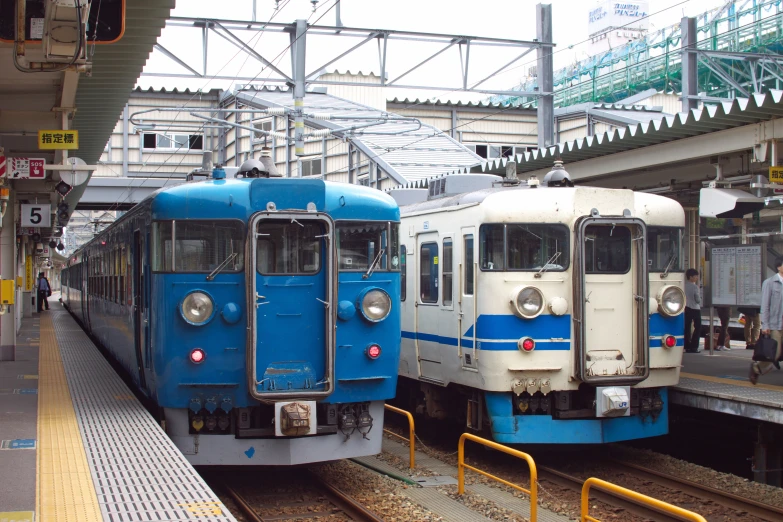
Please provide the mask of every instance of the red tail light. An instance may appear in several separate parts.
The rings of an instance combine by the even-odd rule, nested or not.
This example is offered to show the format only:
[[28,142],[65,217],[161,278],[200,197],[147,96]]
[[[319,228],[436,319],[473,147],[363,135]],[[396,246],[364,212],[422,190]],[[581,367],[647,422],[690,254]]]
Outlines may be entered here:
[[670,348],[676,346],[676,338],[672,335],[665,335],[663,338],[663,343],[665,347]]
[[192,363],[198,364],[204,361],[206,355],[204,351],[199,348],[195,348],[197,349],[192,350],[190,354],[190,359]]
[[381,352],[381,347],[376,344],[372,344],[367,347],[366,352],[367,357],[373,360],[377,359],[380,356]]
[[534,350],[535,346],[535,342],[533,339],[529,338],[522,338],[518,344],[518,345],[521,350],[525,352],[530,352]]

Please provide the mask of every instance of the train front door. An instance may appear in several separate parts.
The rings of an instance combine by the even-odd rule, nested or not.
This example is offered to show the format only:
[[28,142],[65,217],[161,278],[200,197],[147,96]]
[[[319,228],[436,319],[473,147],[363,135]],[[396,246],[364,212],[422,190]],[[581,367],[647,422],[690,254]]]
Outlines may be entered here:
[[251,332],[252,359],[248,369],[252,372],[251,387],[257,397],[272,398],[327,396],[334,388],[334,352],[336,309],[336,272],[333,222],[327,215],[316,213],[291,213],[275,212],[261,214],[251,221],[252,262],[247,265],[247,280],[252,282],[249,305]]
[[648,311],[647,286],[646,237],[645,226],[641,221],[632,218],[588,217],[578,221],[576,239],[578,247],[575,277],[575,327],[579,356],[580,376],[583,381],[595,384],[633,384],[647,377],[649,370],[649,351],[647,337],[647,317]]

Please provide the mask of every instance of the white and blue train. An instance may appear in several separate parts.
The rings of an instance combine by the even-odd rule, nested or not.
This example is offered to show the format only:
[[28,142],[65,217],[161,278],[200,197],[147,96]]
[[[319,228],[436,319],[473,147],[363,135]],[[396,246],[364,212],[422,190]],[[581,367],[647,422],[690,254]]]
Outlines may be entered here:
[[375,454],[381,450],[384,401],[395,395],[400,340],[398,239],[399,209],[391,197],[369,188],[318,180],[274,178],[274,164],[251,160],[240,169],[243,179],[225,179],[225,170],[215,169],[213,179],[187,183],[154,193],[71,256],[63,275],[63,303],[129,375],[132,385],[155,406],[169,436],[194,465],[290,465]]
[[489,432],[494,440],[504,443],[604,443],[661,435],[668,432],[667,388],[678,383],[683,347],[684,274],[683,255],[684,210],[676,201],[660,196],[623,190],[573,186],[560,163],[542,181],[518,182],[488,175],[454,175],[430,181],[428,189],[398,189],[390,191],[401,206],[402,312],[402,342],[397,401],[401,404],[435,419],[457,419],[471,429]]

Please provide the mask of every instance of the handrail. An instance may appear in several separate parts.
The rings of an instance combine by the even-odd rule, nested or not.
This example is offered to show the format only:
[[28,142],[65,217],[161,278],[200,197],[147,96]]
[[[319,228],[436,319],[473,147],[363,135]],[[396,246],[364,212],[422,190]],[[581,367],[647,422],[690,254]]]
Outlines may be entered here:
[[705,518],[696,513],[642,494],[637,492],[597,478],[591,477],[586,480],[582,488],[581,497],[581,522],[601,522],[597,519],[589,516],[589,491],[592,485],[597,487],[625,497],[631,500],[646,504],[668,514],[677,516],[686,520],[697,522],[706,522]]
[[414,420],[412,414],[406,411],[387,404],[385,404],[385,409],[400,414],[404,415],[407,417],[409,425],[409,438],[406,438],[395,433],[385,428],[383,431],[402,440],[409,442],[409,458],[410,462],[409,465],[410,469],[414,469],[415,465],[415,431]]
[[[464,472],[465,468],[473,471],[530,495],[530,522],[537,522],[537,469],[534,460],[530,455],[469,433],[463,433],[460,438],[458,449],[458,492],[460,495],[464,494]],[[526,461],[530,470],[530,490],[526,489],[464,463],[464,444],[466,440],[470,440],[491,448],[522,459]]]

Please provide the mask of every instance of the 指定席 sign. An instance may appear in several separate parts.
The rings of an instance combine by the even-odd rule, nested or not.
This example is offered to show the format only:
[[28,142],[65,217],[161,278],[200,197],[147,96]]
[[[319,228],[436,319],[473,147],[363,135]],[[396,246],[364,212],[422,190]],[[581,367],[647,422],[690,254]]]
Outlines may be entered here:
[[38,148],[42,150],[73,150],[78,149],[78,131],[74,130],[38,130]]

